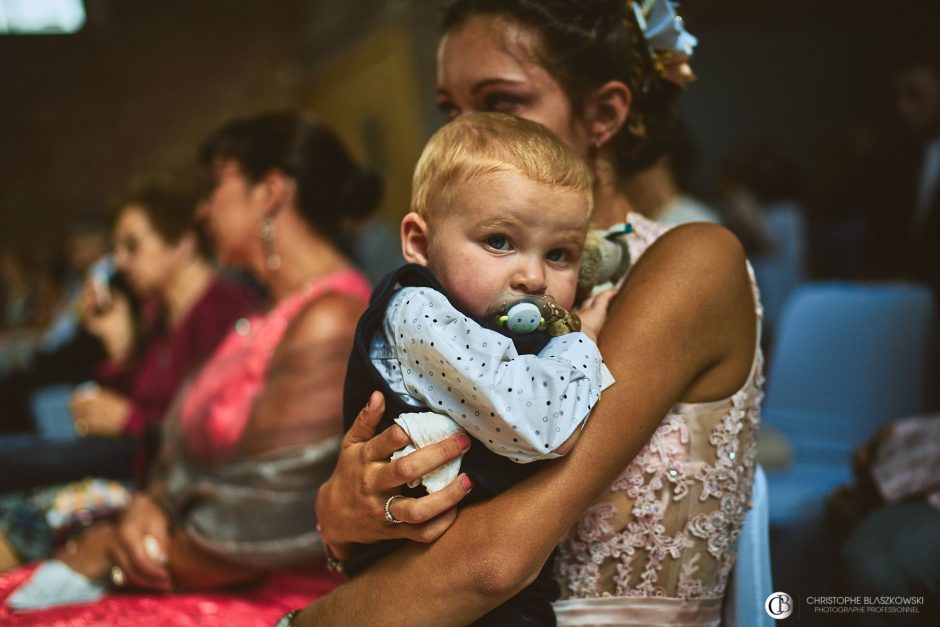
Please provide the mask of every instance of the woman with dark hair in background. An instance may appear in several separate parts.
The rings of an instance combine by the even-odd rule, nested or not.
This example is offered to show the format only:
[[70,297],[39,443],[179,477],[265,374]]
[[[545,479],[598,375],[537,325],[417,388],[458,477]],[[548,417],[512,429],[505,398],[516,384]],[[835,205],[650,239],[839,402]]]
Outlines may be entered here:
[[[101,341],[108,356],[96,369],[95,382],[77,387],[70,400],[76,438],[68,439],[45,434],[7,436],[0,440],[0,490],[22,489],[97,476],[127,480],[144,475],[155,448],[164,414],[186,376],[201,366],[238,319],[255,308],[244,289],[217,276],[209,260],[211,254],[196,224],[195,213],[202,189],[194,178],[163,174],[138,181],[123,195],[114,228],[116,266],[136,300],[145,303],[140,316],[129,296],[92,277],[86,284],[81,298],[82,326]],[[19,561],[29,561],[49,554],[55,536],[61,536],[77,516],[113,513],[113,504],[123,501],[123,490],[116,484],[87,482],[77,485],[47,487],[0,497],[0,547],[7,546]],[[9,559],[0,561],[0,570],[12,566]],[[64,504],[72,496],[79,496],[80,503]]]
[[[339,250],[348,218],[365,218],[376,208],[382,189],[376,176],[355,164],[334,133],[317,121],[286,111],[237,120],[214,132],[203,144],[200,157],[215,179],[213,192],[201,211],[222,264],[248,269],[272,296],[271,310],[239,323],[176,401],[168,418],[161,458],[146,490],[137,493],[119,523],[85,532],[72,553],[61,556],[72,568],[93,579],[108,578],[114,586],[163,592],[213,588],[259,580],[273,570],[319,564],[322,554],[312,514],[313,495],[334,466],[342,428],[342,387],[356,322],[368,299],[369,285]],[[179,619],[198,620],[202,612],[198,596],[162,597],[159,604],[147,598],[112,596],[89,608],[65,608],[48,612],[49,617],[82,617],[109,620],[135,613],[153,624],[170,624]],[[226,624],[273,622],[289,599],[307,598],[336,584],[336,578],[323,573],[300,583],[285,575],[255,593],[243,593],[224,620]],[[0,588],[13,587],[8,578]]]
[[666,151],[665,130],[675,123],[674,100],[691,74],[686,62],[694,44],[668,2],[489,0],[457,0],[447,9],[438,57],[438,103],[451,117],[488,109],[541,121],[585,157],[596,175],[594,225],[623,231],[633,261],[599,338],[600,349],[617,382],[603,394],[572,453],[501,495],[454,511],[468,490],[458,481],[436,494],[416,499],[397,497],[402,485],[458,456],[468,443],[457,436],[390,463],[387,457],[409,441],[398,426],[372,437],[383,407],[376,393],[343,441],[336,471],[318,493],[317,509],[324,542],[337,564],[353,545],[400,537],[414,541],[362,572],[307,609],[282,620],[295,625],[428,624],[555,624],[552,608],[499,607],[530,583],[545,585],[555,547],[561,542],[553,571],[564,598],[554,606],[560,624],[660,624],[717,625],[752,487],[761,380],[760,309],[740,243],[722,227],[704,224],[685,225],[669,231],[634,213],[622,183]]
[[[87,283],[82,295],[81,313],[84,326],[103,341],[109,360],[98,372],[102,386],[128,390],[127,396],[102,388],[85,389],[73,395],[71,406],[77,431],[81,436],[124,436],[140,437],[162,421],[174,393],[186,376],[202,365],[240,317],[250,313],[254,306],[244,289],[218,276],[211,263],[211,248],[195,222],[198,202],[196,183],[165,177],[137,183],[125,197],[114,228],[114,256],[116,268],[144,305],[141,330],[135,329],[126,298],[120,294],[108,294],[95,280]],[[137,341],[138,334],[151,340]]]

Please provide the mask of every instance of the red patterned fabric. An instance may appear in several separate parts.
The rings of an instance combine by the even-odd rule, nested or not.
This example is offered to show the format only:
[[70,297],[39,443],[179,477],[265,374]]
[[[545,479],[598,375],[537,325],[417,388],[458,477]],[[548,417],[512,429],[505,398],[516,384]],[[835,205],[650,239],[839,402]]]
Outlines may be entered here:
[[301,575],[283,572],[274,574],[262,585],[230,591],[171,595],[136,594],[114,594],[92,604],[63,606],[47,610],[13,613],[6,605],[6,598],[33,573],[35,564],[0,575],[0,625],[75,627],[97,626],[128,627],[272,627],[278,618],[289,611],[303,607],[330,591],[342,581],[342,576],[322,570]]

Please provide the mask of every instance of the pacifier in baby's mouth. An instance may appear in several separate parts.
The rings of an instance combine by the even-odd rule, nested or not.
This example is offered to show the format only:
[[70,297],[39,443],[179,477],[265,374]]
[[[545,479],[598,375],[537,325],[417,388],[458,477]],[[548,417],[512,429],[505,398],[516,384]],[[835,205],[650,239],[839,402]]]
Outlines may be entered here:
[[580,319],[555,303],[551,296],[533,296],[505,293],[496,298],[487,310],[485,317],[492,320],[512,333],[522,335],[542,330],[552,336],[556,336],[580,330],[581,326]]

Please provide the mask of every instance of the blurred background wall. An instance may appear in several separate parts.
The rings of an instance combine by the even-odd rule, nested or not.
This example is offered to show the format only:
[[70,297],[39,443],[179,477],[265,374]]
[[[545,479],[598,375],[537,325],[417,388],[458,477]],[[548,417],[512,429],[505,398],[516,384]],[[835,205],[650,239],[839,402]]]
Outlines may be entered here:
[[[319,113],[336,127],[358,155],[385,172],[389,192],[381,215],[392,224],[407,208],[410,173],[424,140],[442,121],[433,104],[434,62],[440,0],[280,0],[269,2],[246,0],[84,0],[88,23],[75,35],[0,35],[0,245],[16,242],[53,253],[73,218],[105,211],[110,196],[133,174],[191,157],[201,136],[229,117],[275,107],[297,106]],[[714,174],[728,152],[758,138],[769,139],[809,170],[822,141],[841,132],[879,123],[886,92],[885,82],[894,54],[908,42],[936,37],[940,6],[935,0],[909,0],[893,3],[858,1],[689,0],[681,7],[688,26],[701,39],[693,66],[700,80],[690,88],[682,106],[702,159],[693,179],[706,196],[713,191]]]

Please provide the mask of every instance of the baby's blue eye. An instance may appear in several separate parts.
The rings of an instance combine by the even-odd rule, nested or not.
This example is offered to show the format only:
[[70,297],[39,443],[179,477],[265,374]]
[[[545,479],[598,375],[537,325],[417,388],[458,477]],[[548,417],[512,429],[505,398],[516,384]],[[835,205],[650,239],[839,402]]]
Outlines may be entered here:
[[498,250],[509,250],[510,246],[510,243],[507,237],[503,236],[492,236],[487,238],[486,243],[491,248]]
[[556,249],[549,252],[546,256],[549,261],[559,262],[567,260],[568,256],[567,252],[561,249]]

